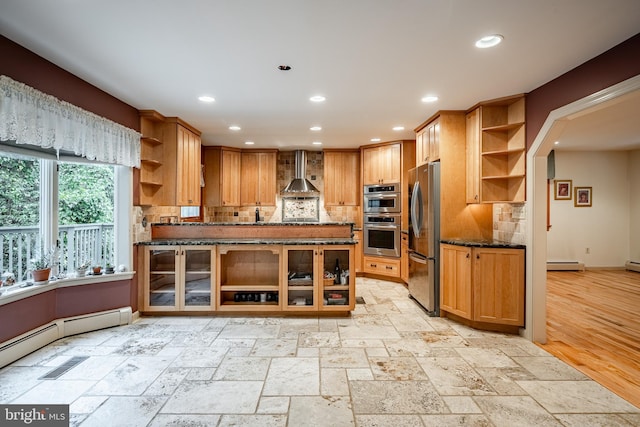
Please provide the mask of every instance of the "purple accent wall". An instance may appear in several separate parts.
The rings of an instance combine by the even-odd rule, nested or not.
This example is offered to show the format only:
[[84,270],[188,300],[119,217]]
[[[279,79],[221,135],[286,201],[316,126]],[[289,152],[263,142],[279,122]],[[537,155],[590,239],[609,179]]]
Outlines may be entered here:
[[137,109],[127,104],[30,51],[0,34],[0,73],[18,81],[89,111],[135,130],[140,131],[139,117]]
[[526,129],[527,149],[531,147],[533,142],[551,111],[640,74],[640,33],[596,57],[573,69],[527,94],[526,103]]

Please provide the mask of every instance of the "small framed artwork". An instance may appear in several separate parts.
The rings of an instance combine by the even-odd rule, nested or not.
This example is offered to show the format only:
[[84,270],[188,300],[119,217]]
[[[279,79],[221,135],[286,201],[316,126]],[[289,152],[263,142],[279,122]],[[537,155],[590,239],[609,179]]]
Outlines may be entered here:
[[554,196],[554,200],[571,200],[572,196],[572,180],[554,180],[555,189]]
[[592,187],[575,187],[574,206],[577,207],[592,207]]

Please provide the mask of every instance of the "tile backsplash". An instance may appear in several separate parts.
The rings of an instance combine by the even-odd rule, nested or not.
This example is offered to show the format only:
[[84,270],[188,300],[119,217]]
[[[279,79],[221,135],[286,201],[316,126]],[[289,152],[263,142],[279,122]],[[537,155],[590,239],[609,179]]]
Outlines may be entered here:
[[519,244],[526,244],[526,212],[524,203],[515,204],[503,203],[493,204],[493,238],[497,240],[502,241]]

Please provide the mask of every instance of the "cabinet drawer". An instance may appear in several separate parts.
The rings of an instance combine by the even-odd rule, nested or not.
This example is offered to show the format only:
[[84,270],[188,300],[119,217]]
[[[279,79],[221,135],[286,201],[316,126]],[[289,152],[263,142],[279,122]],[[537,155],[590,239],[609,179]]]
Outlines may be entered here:
[[395,259],[376,257],[364,256],[364,272],[367,273],[382,275],[393,277],[400,277],[400,267],[401,263],[400,259]]

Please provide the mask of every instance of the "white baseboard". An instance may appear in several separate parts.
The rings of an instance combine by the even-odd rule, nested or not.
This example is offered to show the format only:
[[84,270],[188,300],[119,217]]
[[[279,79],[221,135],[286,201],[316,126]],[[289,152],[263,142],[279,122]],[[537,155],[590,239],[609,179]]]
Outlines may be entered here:
[[547,261],[547,271],[584,271],[585,267],[583,263],[576,261]]
[[634,261],[627,261],[625,264],[625,268],[628,270],[638,272],[640,272],[640,262]]
[[60,319],[41,326],[0,344],[0,368],[5,366],[26,355],[47,345],[61,338],[86,332],[110,327],[123,325],[131,323],[132,315],[130,306],[118,309],[61,319]]

